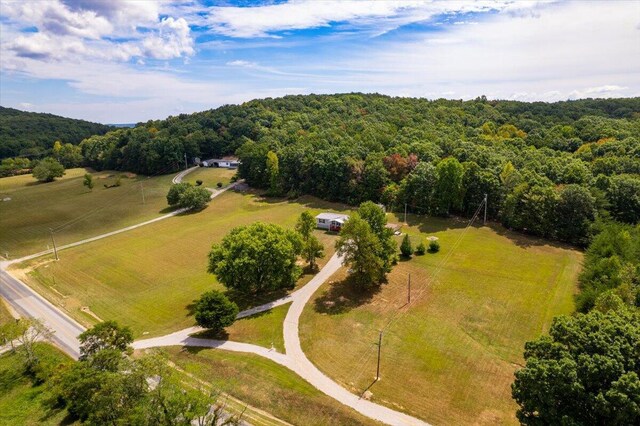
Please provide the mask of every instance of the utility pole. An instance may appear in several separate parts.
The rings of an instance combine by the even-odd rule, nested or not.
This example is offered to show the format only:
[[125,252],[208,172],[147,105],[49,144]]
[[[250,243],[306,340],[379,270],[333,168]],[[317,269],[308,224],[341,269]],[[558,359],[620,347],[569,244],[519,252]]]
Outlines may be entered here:
[[380,380],[380,363],[381,351],[381,347],[383,331],[381,330],[379,334],[378,350],[377,367],[377,371],[375,380],[378,381]]
[[488,196],[489,195],[485,194],[484,199],[484,225],[486,225],[487,219],[487,206]]
[[185,151],[184,157],[185,159],[185,170],[188,169],[187,155]]
[[143,206],[145,203],[145,198],[143,184],[141,181],[140,185],[142,197]]
[[410,304],[411,300],[411,275],[409,272],[408,281],[408,295],[407,304]]
[[53,245],[54,252],[55,258],[55,260],[59,260],[58,253],[57,254],[57,249],[54,237],[53,230],[54,229],[50,228],[50,232],[51,238]]
[[404,214],[404,223],[407,224],[407,203],[405,203]]

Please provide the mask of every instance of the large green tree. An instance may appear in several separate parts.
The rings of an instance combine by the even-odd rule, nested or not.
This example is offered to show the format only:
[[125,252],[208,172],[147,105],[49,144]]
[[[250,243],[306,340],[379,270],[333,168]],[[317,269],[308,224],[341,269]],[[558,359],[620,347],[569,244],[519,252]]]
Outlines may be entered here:
[[393,237],[393,230],[387,227],[387,219],[385,211],[378,205],[370,201],[361,204],[357,211],[360,217],[368,223],[372,231],[379,241],[380,250],[377,254],[381,260],[385,271],[390,272],[392,267],[397,261],[397,244]]
[[387,271],[384,260],[380,255],[382,247],[379,239],[367,221],[361,218],[358,213],[354,213],[344,225],[336,242],[336,249],[339,255],[344,256],[343,260],[343,264],[349,266],[354,283],[359,287],[363,289],[379,284],[384,281]]
[[62,177],[65,172],[64,166],[57,161],[53,158],[48,157],[38,162],[38,164],[34,167],[32,172],[34,177],[38,180],[42,182],[50,182],[54,180],[58,177]]
[[297,233],[274,224],[267,224],[258,222],[251,225],[237,227],[224,237],[220,244],[214,244],[209,254],[209,264],[208,271],[216,275],[219,281],[228,288],[243,292],[262,292],[293,287],[301,272],[300,268],[296,264],[297,256],[301,254],[302,248],[302,241]]
[[640,317],[638,313],[609,311],[605,314],[598,312],[558,317],[554,319],[548,335],[526,344],[524,354],[526,365],[515,373],[515,380],[512,386],[513,397],[519,406],[516,417],[524,425],[547,425],[551,424],[574,425],[631,425],[640,423]]

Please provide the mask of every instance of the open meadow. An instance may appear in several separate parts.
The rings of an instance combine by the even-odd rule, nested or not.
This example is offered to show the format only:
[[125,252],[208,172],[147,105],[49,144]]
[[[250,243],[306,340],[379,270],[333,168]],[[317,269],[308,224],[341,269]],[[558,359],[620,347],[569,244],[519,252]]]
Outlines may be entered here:
[[[177,216],[111,237],[62,251],[58,262],[53,262],[51,256],[35,259],[18,267],[27,269],[17,273],[32,287],[86,325],[94,324],[98,319],[113,319],[132,327],[136,337],[165,334],[194,324],[192,313],[193,302],[204,292],[211,289],[223,289],[213,275],[207,273],[207,256],[212,244],[221,240],[233,227],[260,221],[275,223],[292,228],[301,212],[309,209],[315,214],[325,209],[342,209],[340,205],[321,201],[311,197],[303,197],[295,201],[265,199],[253,193],[227,192],[213,200],[203,211]],[[317,230],[316,235],[325,245],[326,257],[320,260],[320,266],[333,254],[334,236]],[[277,298],[283,294],[273,294],[259,300],[235,298],[242,309]],[[307,282],[311,277],[307,274],[300,278],[300,284]]]
[[[524,343],[541,335],[549,326],[553,317],[573,312],[573,297],[582,256],[578,251],[510,232],[499,226],[465,228],[465,223],[453,220],[409,217],[410,226],[402,229],[411,235],[414,247],[429,235],[437,236],[441,245],[441,251],[399,262],[379,292],[359,293],[344,282],[346,271],[342,269],[315,294],[302,315],[300,329],[302,346],[310,360],[327,375],[355,393],[372,392],[374,401],[424,419],[435,424],[515,424],[515,404],[511,398],[510,387],[516,367],[522,364]],[[375,382],[379,330],[384,330],[381,351],[381,381]],[[411,276],[411,303],[407,306],[409,273]]]
[[[167,175],[148,178],[128,173],[105,171],[92,173],[95,186],[91,191],[83,185],[83,177],[88,170],[78,168],[67,170],[65,176],[53,182],[41,183],[37,181],[30,175],[0,178],[0,201],[0,214],[0,255],[12,259],[51,248],[50,228],[54,228],[56,244],[62,245],[111,231],[159,216],[168,211],[166,197],[173,175]],[[107,188],[105,186],[115,185],[119,176],[120,186]]]

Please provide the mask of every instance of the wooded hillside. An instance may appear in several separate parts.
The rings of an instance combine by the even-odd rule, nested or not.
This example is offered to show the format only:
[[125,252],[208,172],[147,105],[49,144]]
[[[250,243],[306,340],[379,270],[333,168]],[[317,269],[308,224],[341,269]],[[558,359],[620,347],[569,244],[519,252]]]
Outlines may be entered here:
[[76,145],[86,138],[94,134],[101,135],[109,131],[112,127],[96,123],[62,117],[50,114],[27,112],[10,108],[0,107],[0,159],[19,156],[36,159],[50,153],[56,140]]

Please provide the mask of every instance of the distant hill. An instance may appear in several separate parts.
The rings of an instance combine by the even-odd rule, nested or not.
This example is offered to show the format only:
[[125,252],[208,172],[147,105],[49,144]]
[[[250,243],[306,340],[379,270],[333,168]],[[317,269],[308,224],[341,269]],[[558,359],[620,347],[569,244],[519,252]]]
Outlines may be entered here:
[[103,135],[114,128],[109,126],[82,120],[72,119],[45,113],[39,113],[27,112],[0,106],[0,158],[19,156],[26,156],[32,158],[37,158],[47,154],[56,140],[66,143],[77,144],[87,137],[94,135]]

